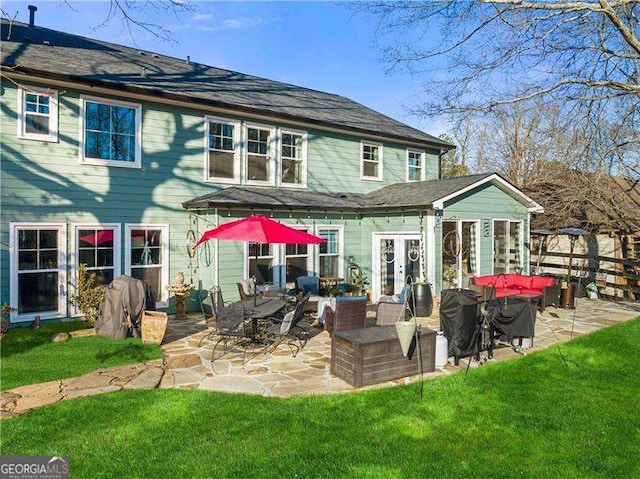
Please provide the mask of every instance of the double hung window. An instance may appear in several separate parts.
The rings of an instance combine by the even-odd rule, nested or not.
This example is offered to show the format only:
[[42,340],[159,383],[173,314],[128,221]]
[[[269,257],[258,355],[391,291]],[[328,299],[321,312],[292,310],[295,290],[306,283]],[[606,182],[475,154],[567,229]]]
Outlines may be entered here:
[[256,275],[256,284],[274,283],[274,249],[272,245],[268,244],[263,244],[249,243],[246,249],[247,253],[247,258],[248,276]]
[[304,186],[306,183],[306,133],[296,133],[283,130],[281,134],[281,153],[280,157],[281,163],[281,173],[280,184],[288,186]]
[[55,90],[27,87],[18,89],[18,137],[26,139],[29,139],[58,142],[58,92]]
[[407,182],[411,182],[420,181],[424,180],[424,153],[420,151],[414,150],[407,150]]
[[152,294],[156,301],[161,302],[164,297],[164,288],[168,283],[168,270],[169,266],[168,249],[169,226],[126,225],[126,273],[135,278],[144,281],[149,287]]
[[341,251],[342,249],[342,232],[340,228],[330,227],[319,227],[317,235],[328,240],[318,245],[318,272],[321,277],[342,277]]
[[247,148],[246,171],[246,177],[247,183],[272,183],[272,161],[271,154],[273,135],[272,129],[252,126],[248,126],[246,130],[247,132]]
[[383,177],[382,172],[382,145],[372,143],[362,142],[361,147],[361,175],[362,179],[375,180],[382,180]]
[[75,269],[77,272],[79,264],[86,264],[86,274],[90,274],[95,273],[95,280],[97,285],[105,285],[111,283],[116,276],[119,276],[120,254],[120,229],[119,225],[111,226],[102,226],[78,225],[75,229],[75,233],[77,249],[77,262]]
[[82,132],[83,138],[83,145],[81,150],[82,162],[89,164],[139,168],[141,164],[141,105],[103,99],[91,98],[83,98]]
[[206,122],[207,136],[207,166],[206,170],[207,180],[212,180],[220,182],[237,182],[239,178],[238,145],[237,135],[239,134],[239,126],[233,122],[208,118]]

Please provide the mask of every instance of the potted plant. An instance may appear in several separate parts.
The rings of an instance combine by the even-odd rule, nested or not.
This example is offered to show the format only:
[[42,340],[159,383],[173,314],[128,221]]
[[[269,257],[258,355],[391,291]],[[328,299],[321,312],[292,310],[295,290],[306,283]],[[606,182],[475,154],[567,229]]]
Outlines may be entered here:
[[365,275],[359,269],[353,273],[351,279],[352,290],[355,295],[361,295],[365,294],[365,285],[369,285],[368,277]]
[[443,289],[455,288],[457,285],[457,268],[453,265],[445,265],[443,272]]

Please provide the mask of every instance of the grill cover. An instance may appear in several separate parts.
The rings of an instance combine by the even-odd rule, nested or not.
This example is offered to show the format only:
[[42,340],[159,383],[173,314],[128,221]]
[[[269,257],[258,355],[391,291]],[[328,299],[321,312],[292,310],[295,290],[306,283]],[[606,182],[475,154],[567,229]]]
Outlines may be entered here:
[[144,310],[155,310],[155,301],[147,285],[143,281],[123,275],[114,279],[105,289],[105,298],[100,307],[100,314],[96,322],[96,333],[116,339],[123,339],[129,336],[140,337],[140,319]]
[[463,357],[470,356],[477,351],[474,339],[479,322],[478,302],[474,291],[463,289],[442,290],[441,296],[440,317],[440,327],[448,341],[448,356]]

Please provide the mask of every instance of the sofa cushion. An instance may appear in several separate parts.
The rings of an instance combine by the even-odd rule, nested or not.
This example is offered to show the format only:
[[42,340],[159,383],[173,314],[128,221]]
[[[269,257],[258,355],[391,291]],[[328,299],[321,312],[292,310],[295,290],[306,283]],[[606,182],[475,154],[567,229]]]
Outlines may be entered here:
[[530,276],[515,274],[506,274],[505,277],[506,286],[508,287],[531,288],[531,278]]
[[541,276],[532,276],[531,288],[536,288],[541,289],[543,288],[552,286],[554,283],[554,279],[553,277]]

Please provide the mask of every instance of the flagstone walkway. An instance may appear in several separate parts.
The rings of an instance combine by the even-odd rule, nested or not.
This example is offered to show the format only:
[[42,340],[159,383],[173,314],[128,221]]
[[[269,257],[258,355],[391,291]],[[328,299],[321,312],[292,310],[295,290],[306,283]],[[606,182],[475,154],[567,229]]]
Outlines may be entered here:
[[[195,389],[252,394],[273,397],[350,392],[357,389],[330,374],[330,336],[325,332],[312,327],[312,338],[294,359],[289,348],[283,345],[271,353],[247,352],[247,361],[243,362],[242,352],[232,352],[211,363],[211,356],[215,338],[206,338],[210,331],[202,318],[194,315],[185,320],[170,319],[162,347],[165,358],[144,363],[101,369],[79,377],[20,387],[0,393],[0,417],[4,418],[22,414],[34,408],[73,398],[130,389],[175,388]],[[493,361],[500,361],[537,351],[581,335],[640,316],[640,303],[581,299],[577,299],[577,308],[573,310],[549,308],[537,317],[533,347],[520,354],[509,347],[495,349]],[[467,360],[462,359],[458,367],[450,364],[424,375],[425,379],[451,374],[467,368]],[[435,312],[430,318],[418,318],[418,324],[438,330],[439,317]],[[379,388],[418,381],[419,376],[381,383],[367,388]],[[471,361],[471,368],[480,366],[476,361]],[[372,310],[368,316],[373,319]]]

